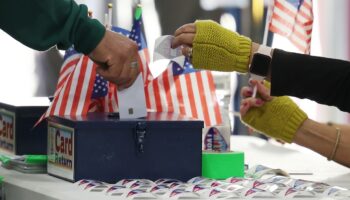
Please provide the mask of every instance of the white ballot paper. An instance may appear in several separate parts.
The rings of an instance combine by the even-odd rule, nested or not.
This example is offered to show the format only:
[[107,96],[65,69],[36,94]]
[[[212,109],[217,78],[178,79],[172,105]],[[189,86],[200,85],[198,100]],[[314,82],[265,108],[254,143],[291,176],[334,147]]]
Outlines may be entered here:
[[[166,69],[163,65],[167,66],[168,65],[170,61],[174,61],[182,67],[184,66],[185,58],[185,56],[183,56],[181,51],[181,47],[178,47],[174,49],[171,48],[171,43],[174,38],[174,36],[170,35],[166,35],[160,37],[156,39],[154,48],[153,61],[153,65],[150,66],[154,67],[158,69],[154,69],[150,68],[151,74],[152,72],[153,77],[158,77],[156,76],[160,74]],[[164,67],[162,68],[161,68],[156,64],[159,63]],[[158,71],[155,75],[154,71]]]
[[137,78],[133,84],[133,85],[128,88],[121,91],[118,91],[117,95],[118,97],[119,115],[120,119],[127,119],[145,117],[147,114],[146,103],[145,99],[144,86],[144,84],[141,72]]

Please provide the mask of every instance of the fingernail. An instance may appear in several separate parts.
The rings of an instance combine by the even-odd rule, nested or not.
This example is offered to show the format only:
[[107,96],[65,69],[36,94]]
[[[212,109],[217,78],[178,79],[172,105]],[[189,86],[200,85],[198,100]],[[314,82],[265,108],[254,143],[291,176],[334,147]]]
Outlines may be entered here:
[[256,103],[257,105],[261,105],[265,102],[264,101],[260,99],[256,99]]

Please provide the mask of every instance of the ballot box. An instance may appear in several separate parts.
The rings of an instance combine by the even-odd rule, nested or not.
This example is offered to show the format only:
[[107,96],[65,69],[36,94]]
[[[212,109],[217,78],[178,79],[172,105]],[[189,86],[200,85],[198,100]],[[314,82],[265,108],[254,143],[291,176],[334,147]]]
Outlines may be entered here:
[[9,153],[17,155],[30,154],[46,154],[47,150],[47,129],[46,122],[41,123],[37,127],[33,127],[48,107],[49,103],[49,99],[46,97],[29,97],[27,98],[4,98],[0,99],[0,149]]
[[203,121],[191,119],[180,115],[169,113],[155,113],[149,112],[146,118],[138,119],[119,119],[118,114],[96,113],[90,113],[86,116],[76,117],[71,117],[67,116],[61,117],[54,116],[48,118],[48,174],[73,182],[82,179],[91,179],[113,183],[120,179],[131,178],[142,178],[154,180],[161,178],[172,178],[186,181],[193,177],[201,175],[201,149]]

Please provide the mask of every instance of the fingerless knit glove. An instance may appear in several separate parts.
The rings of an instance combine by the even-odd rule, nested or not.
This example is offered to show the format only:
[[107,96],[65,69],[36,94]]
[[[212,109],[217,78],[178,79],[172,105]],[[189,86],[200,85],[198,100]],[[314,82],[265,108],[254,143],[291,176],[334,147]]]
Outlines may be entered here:
[[210,20],[199,20],[195,22],[196,28],[196,34],[193,42],[193,46],[192,61],[194,68],[201,69],[213,70],[218,71],[236,71],[242,73],[246,73],[248,69],[249,59],[251,51],[251,40],[244,36],[242,36],[237,33],[224,28],[215,22]]
[[303,122],[308,118],[305,112],[302,111],[290,98],[286,96],[276,97],[272,100],[267,102],[261,107],[254,107],[249,110],[242,118],[243,122],[257,130],[270,136],[284,141],[290,143],[292,142],[296,132]]

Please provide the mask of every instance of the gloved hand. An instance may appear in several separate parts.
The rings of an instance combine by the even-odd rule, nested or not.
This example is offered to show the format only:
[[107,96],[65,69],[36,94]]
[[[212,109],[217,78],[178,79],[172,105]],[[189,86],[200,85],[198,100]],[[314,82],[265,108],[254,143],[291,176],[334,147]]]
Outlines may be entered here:
[[195,23],[197,32],[194,39],[193,44],[193,49],[192,62],[195,68],[206,69],[220,71],[235,71],[243,73],[247,72],[248,68],[249,59],[251,51],[251,40],[244,36],[242,36],[223,27],[213,21],[205,20],[201,21],[196,21]]
[[251,95],[252,93],[250,88],[246,87],[242,87],[242,96],[246,99],[242,100],[242,104],[240,109],[242,121],[253,128],[265,134],[274,138],[282,140],[286,142],[291,143],[298,129],[307,118],[308,118],[305,112],[303,112],[288,96],[276,97],[271,97],[269,94],[269,89],[260,82],[253,80],[252,83],[253,85],[257,85],[259,94],[259,98],[252,98]]
[[[195,69],[204,69],[218,71],[236,71],[242,73],[246,73],[248,70],[249,60],[251,52],[251,47],[252,43],[250,39],[235,32],[233,32],[221,26],[216,22],[209,20],[198,20],[193,24],[187,24],[179,28],[174,35],[175,37],[172,43],[172,47],[175,48],[179,46],[192,47],[192,63]],[[183,54],[188,55],[188,48],[183,48]]]

